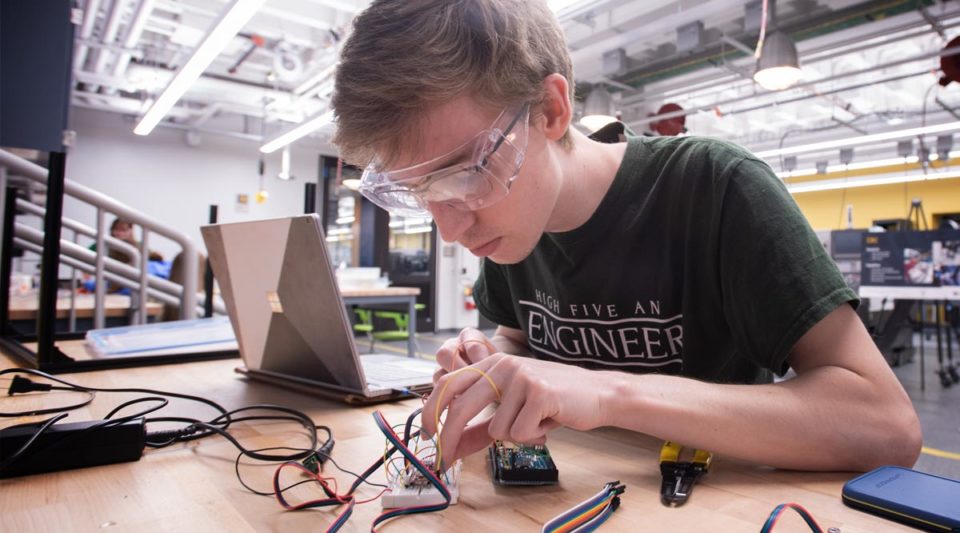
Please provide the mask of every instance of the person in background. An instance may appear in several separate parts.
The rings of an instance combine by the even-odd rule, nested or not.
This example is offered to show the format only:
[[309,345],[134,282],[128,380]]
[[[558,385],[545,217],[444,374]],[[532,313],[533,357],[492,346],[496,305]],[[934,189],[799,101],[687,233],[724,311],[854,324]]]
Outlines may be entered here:
[[[445,464],[483,449],[495,439],[527,443],[543,443],[549,431],[562,425],[579,430],[616,426],[718,454],[782,468],[810,470],[868,470],[884,464],[913,465],[923,444],[919,421],[910,400],[855,313],[858,296],[848,288],[785,187],[763,160],[731,143],[699,137],[631,137],[625,142],[602,143],[570,127],[574,114],[572,65],[561,28],[544,0],[376,0],[358,16],[341,53],[332,101],[337,127],[334,141],[345,160],[365,168],[360,192],[388,211],[431,215],[444,241],[458,242],[483,259],[474,292],[479,312],[499,325],[491,339],[469,328],[439,349],[435,391],[423,407],[423,434],[438,434]],[[433,414],[445,411],[447,418],[440,432]],[[497,405],[493,415],[480,415],[488,405]],[[796,377],[773,382],[792,369]]]
[[[130,222],[121,218],[117,218],[111,223],[110,230],[111,236],[126,242],[139,250],[141,244],[134,238],[134,225]],[[114,259],[127,264],[133,264],[133,258],[125,252],[115,248],[110,248],[108,256]],[[148,259],[150,261],[163,261],[163,256],[150,249]],[[95,243],[90,249],[96,250]]]
[[[140,249],[140,242],[134,238],[134,225],[129,221],[118,217],[113,220],[110,226],[110,236],[125,242],[138,250]],[[170,265],[166,262],[160,253],[150,250],[148,254],[148,273],[166,278],[169,276]],[[126,251],[108,244],[108,257],[117,261],[133,266],[134,258]],[[129,289],[108,282],[108,293],[130,294]],[[95,289],[95,282],[91,276],[85,276],[83,289],[92,293]],[[88,248],[93,251],[97,251],[96,242]]]

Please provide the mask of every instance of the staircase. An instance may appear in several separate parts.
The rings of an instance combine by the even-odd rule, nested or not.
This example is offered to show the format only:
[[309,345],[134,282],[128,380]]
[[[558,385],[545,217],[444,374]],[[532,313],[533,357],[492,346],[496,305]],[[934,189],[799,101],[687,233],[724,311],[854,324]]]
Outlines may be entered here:
[[[204,311],[197,305],[197,291],[198,267],[196,246],[186,234],[103,193],[67,179],[64,183],[64,195],[94,207],[97,212],[93,226],[65,217],[61,219],[62,229],[70,230],[74,238],[70,240],[61,235],[59,260],[62,264],[78,271],[93,275],[96,287],[95,296],[94,328],[103,328],[105,321],[106,282],[131,289],[137,308],[133,323],[145,323],[147,319],[147,300],[153,299],[179,308],[181,319],[191,319]],[[148,243],[152,234],[164,236],[180,245],[184,271],[182,285],[148,273],[147,265]],[[18,176],[47,187],[48,170],[7,151],[0,150],[0,194],[4,194],[10,177]],[[44,232],[14,219],[12,228],[13,242],[16,247],[42,255],[44,247]],[[140,247],[135,246],[110,236],[106,223],[108,214],[122,218],[142,228]],[[8,199],[0,207],[6,211],[7,206],[14,206],[15,217],[45,217],[44,207],[18,198],[14,200]],[[123,263],[107,256],[110,249],[122,251],[132,258],[132,264]],[[80,235],[92,238],[96,241],[96,252],[76,243]],[[223,313],[222,304],[217,311]],[[4,212],[3,221],[9,214]]]

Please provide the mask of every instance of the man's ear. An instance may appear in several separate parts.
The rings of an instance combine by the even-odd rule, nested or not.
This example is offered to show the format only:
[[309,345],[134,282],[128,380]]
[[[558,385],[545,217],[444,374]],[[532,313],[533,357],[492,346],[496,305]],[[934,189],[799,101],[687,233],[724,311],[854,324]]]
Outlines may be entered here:
[[568,80],[561,74],[555,73],[545,77],[543,82],[544,90],[544,97],[541,103],[539,123],[546,137],[551,140],[559,140],[568,130],[573,114],[573,105],[570,100]]

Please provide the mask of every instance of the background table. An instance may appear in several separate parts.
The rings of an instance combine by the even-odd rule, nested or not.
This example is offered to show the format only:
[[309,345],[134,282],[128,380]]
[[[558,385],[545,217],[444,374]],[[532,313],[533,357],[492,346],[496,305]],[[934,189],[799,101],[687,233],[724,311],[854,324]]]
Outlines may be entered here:
[[420,293],[420,289],[413,287],[389,287],[378,289],[342,289],[341,294],[345,305],[363,305],[394,304],[399,303],[407,305],[409,316],[408,327],[408,357],[414,357],[416,353],[415,335],[416,329],[416,298]]
[[[560,471],[560,484],[553,487],[505,488],[493,487],[483,453],[465,460],[459,503],[442,512],[399,518],[380,527],[377,531],[539,532],[542,523],[597,492],[606,481],[621,480],[627,487],[620,506],[600,532],[757,532],[773,508],[781,502],[797,502],[809,509],[823,528],[839,527],[843,533],[915,531],[845,507],[840,500],[841,485],[855,474],[790,472],[750,465],[720,457],[684,507],[668,509],[659,503],[660,474],[657,462],[660,441],[616,428],[583,432],[562,429],[551,433],[547,442]],[[148,452],[140,461],[0,481],[0,531],[321,531],[332,522],[338,509],[285,512],[273,498],[253,495],[241,488],[233,473],[236,450],[222,438],[216,437]],[[237,361],[220,360],[86,373],[62,377],[91,386],[118,387],[151,387],[214,398],[228,408],[257,403],[272,403],[304,410],[319,424],[331,426],[336,442],[332,457],[346,469],[361,471],[383,453],[384,441],[370,414],[379,408],[390,422],[401,423],[420,402],[413,400],[374,407],[351,407],[259,383],[247,382],[232,371]],[[304,445],[305,440],[293,423],[240,424],[232,432],[249,448],[282,445]],[[9,410],[74,402],[77,393],[53,393],[31,397],[2,395],[0,410]],[[93,405],[71,413],[68,422],[103,417],[113,406],[136,395],[99,393]],[[378,502],[358,506],[344,531],[369,531],[371,521],[381,510]],[[243,466],[244,479],[257,488],[268,491],[274,466]],[[172,401],[167,413],[209,418],[211,410],[180,401]],[[791,510],[778,523],[776,533],[809,531]],[[291,498],[321,497],[320,489],[310,485],[292,491]],[[344,487],[351,479],[328,465],[325,473],[336,476]],[[372,497],[378,490],[365,486],[358,495]],[[0,367],[11,367],[13,362],[0,354]],[[0,420],[5,427],[26,420]],[[382,469],[372,477],[375,482],[383,479]],[[0,388],[5,389],[10,381],[2,380]]]
[[[11,295],[9,320],[36,320],[37,314],[39,295],[34,293],[27,295]],[[131,308],[131,296],[119,294],[106,294],[105,299],[105,317],[125,317],[135,310]],[[76,294],[75,306],[77,318],[92,318],[94,309],[94,294]],[[70,298],[66,297],[58,297],[56,318],[61,319],[69,318]],[[147,304],[147,312],[149,316],[155,318],[163,314],[164,305],[150,300]]]

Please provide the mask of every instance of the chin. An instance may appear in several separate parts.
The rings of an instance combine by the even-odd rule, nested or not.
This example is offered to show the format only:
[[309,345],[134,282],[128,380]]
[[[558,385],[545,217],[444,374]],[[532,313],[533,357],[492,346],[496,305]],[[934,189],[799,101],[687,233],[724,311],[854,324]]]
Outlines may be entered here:
[[487,258],[498,264],[505,265],[515,264],[521,262],[529,256],[533,250],[534,245],[527,246],[520,248],[513,246],[505,240],[497,251]]

